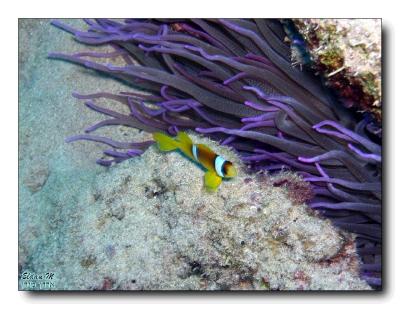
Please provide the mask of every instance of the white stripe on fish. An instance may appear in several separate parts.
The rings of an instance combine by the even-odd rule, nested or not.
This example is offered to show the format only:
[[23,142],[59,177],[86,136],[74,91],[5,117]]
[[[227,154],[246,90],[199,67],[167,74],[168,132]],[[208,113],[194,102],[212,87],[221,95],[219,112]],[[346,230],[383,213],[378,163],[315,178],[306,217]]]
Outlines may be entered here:
[[224,177],[224,174],[222,169],[224,164],[226,160],[222,157],[221,156],[217,156],[215,159],[215,170],[220,177]]
[[198,160],[198,154],[197,147],[194,143],[192,146],[192,153],[194,157],[196,160],[197,162]]

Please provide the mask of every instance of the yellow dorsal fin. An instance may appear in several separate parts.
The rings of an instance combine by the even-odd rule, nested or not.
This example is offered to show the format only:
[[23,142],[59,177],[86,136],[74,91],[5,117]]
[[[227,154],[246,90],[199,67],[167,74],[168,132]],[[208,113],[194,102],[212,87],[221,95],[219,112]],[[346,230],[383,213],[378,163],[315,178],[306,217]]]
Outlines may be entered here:
[[192,159],[194,159],[193,155],[192,154],[192,145],[193,145],[192,141],[186,132],[180,131],[177,133],[176,142],[179,143],[179,147],[183,153],[187,156]]
[[180,131],[177,133],[177,137],[176,139],[182,143],[187,144],[191,146],[193,143],[191,139],[187,134],[188,133],[182,132],[184,131]]

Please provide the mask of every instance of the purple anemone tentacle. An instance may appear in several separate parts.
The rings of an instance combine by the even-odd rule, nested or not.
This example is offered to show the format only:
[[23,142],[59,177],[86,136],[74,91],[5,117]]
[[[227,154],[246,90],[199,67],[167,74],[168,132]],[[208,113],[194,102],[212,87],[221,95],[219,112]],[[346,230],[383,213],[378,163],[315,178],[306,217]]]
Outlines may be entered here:
[[347,136],[346,140],[355,141],[353,142],[359,143],[365,147],[367,149],[374,153],[380,154],[381,152],[381,148],[376,144],[361,136],[346,128],[335,122],[329,120],[325,120],[313,126],[314,129],[320,132],[333,135],[338,132],[327,130],[322,131],[321,127],[327,125],[331,126],[338,130],[338,131],[343,133],[337,136]]
[[248,77],[248,74],[244,72],[241,72],[237,74],[228,79],[223,82],[224,85],[227,85],[235,81],[243,78]]
[[244,104],[253,108],[260,111],[271,112],[278,111],[279,109],[279,108],[272,106],[267,106],[258,104],[253,102],[247,101],[245,101]]
[[381,207],[379,204],[357,203],[346,202],[342,202],[340,203],[334,203],[336,204],[328,203],[311,203],[309,206],[313,208],[321,208],[336,209],[340,209],[355,210],[364,212],[375,213],[379,214],[381,211]]
[[66,141],[68,143],[77,141],[84,140],[92,141],[101,143],[106,144],[113,147],[123,149],[128,149],[136,147],[141,147],[146,148],[150,146],[150,145],[154,143],[154,141],[149,141],[141,143],[140,143],[119,142],[105,137],[86,134],[80,134],[82,135],[78,135],[67,138]]
[[153,108],[147,107],[143,101],[140,101],[140,104],[143,110],[147,115],[152,116],[156,116],[160,115],[166,111],[166,109],[164,108],[160,108],[160,105],[162,104],[154,104],[153,106],[159,107],[157,108]]
[[126,153],[116,151],[112,149],[108,149],[103,151],[103,153],[106,155],[111,156],[115,158],[126,159],[130,158],[130,156]]
[[283,139],[270,135],[257,132],[253,131],[244,131],[236,129],[229,129],[222,127],[215,127],[213,128],[196,128],[196,131],[200,133],[210,133],[221,132],[230,135],[235,135],[253,140],[272,145],[282,149],[293,155],[297,156],[301,153],[307,152],[311,154],[312,152],[315,156],[321,154],[321,151],[311,148],[299,142],[290,141]]
[[243,123],[256,122],[268,120],[274,119],[276,117],[276,113],[274,112],[268,112],[270,113],[266,113],[259,116],[251,117],[242,118],[241,120]]
[[162,96],[165,100],[174,100],[177,98],[174,98],[167,94],[168,85],[167,87],[167,85],[163,85],[161,88],[160,92]]
[[374,154],[370,154],[363,152],[350,143],[348,144],[348,148],[355,152],[356,154],[364,160],[368,161],[369,162],[381,162],[382,158],[381,155]]
[[370,285],[377,286],[381,286],[382,284],[382,279],[377,277],[367,276],[362,276],[363,279],[367,281]]
[[89,133],[93,132],[98,129],[102,127],[116,125],[120,125],[129,126],[133,128],[137,127],[136,126],[127,122],[125,122],[120,119],[113,118],[111,119],[107,119],[99,122],[85,129],[85,133]]
[[97,159],[96,162],[97,164],[107,167],[111,166],[114,161],[115,163],[115,160],[98,159]]
[[[338,161],[336,160],[338,159],[347,156],[347,154],[342,151],[334,150],[333,150],[324,154],[310,158],[301,157],[297,157],[300,162],[309,163],[313,163],[317,162],[324,161],[325,164],[329,164],[329,163],[325,161],[330,160]],[[339,163],[340,165],[342,164],[340,163]]]
[[138,156],[142,154],[143,154],[144,150],[140,149],[128,149],[127,154],[132,157],[134,156]]

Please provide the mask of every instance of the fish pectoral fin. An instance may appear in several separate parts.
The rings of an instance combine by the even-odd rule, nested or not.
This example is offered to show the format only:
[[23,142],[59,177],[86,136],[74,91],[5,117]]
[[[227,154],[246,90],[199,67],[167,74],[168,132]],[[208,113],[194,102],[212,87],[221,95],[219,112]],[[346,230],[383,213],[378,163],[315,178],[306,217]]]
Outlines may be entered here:
[[221,183],[222,179],[221,177],[217,175],[214,171],[207,171],[204,176],[205,186],[209,189],[213,191],[215,191]]

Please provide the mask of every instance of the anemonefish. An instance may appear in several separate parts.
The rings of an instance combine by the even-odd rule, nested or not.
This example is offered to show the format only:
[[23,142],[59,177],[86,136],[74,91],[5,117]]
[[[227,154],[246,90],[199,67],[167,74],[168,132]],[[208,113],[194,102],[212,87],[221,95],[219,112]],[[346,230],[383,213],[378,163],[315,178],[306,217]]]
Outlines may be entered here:
[[207,171],[204,177],[205,186],[212,191],[216,190],[221,183],[222,178],[230,178],[235,177],[237,173],[236,169],[230,161],[225,160],[222,156],[218,155],[206,145],[202,144],[194,144],[189,136],[184,132],[178,132],[177,137],[173,138],[165,134],[158,132],[152,134],[155,141],[156,141],[160,150],[167,151],[179,150],[188,157],[202,165]]

